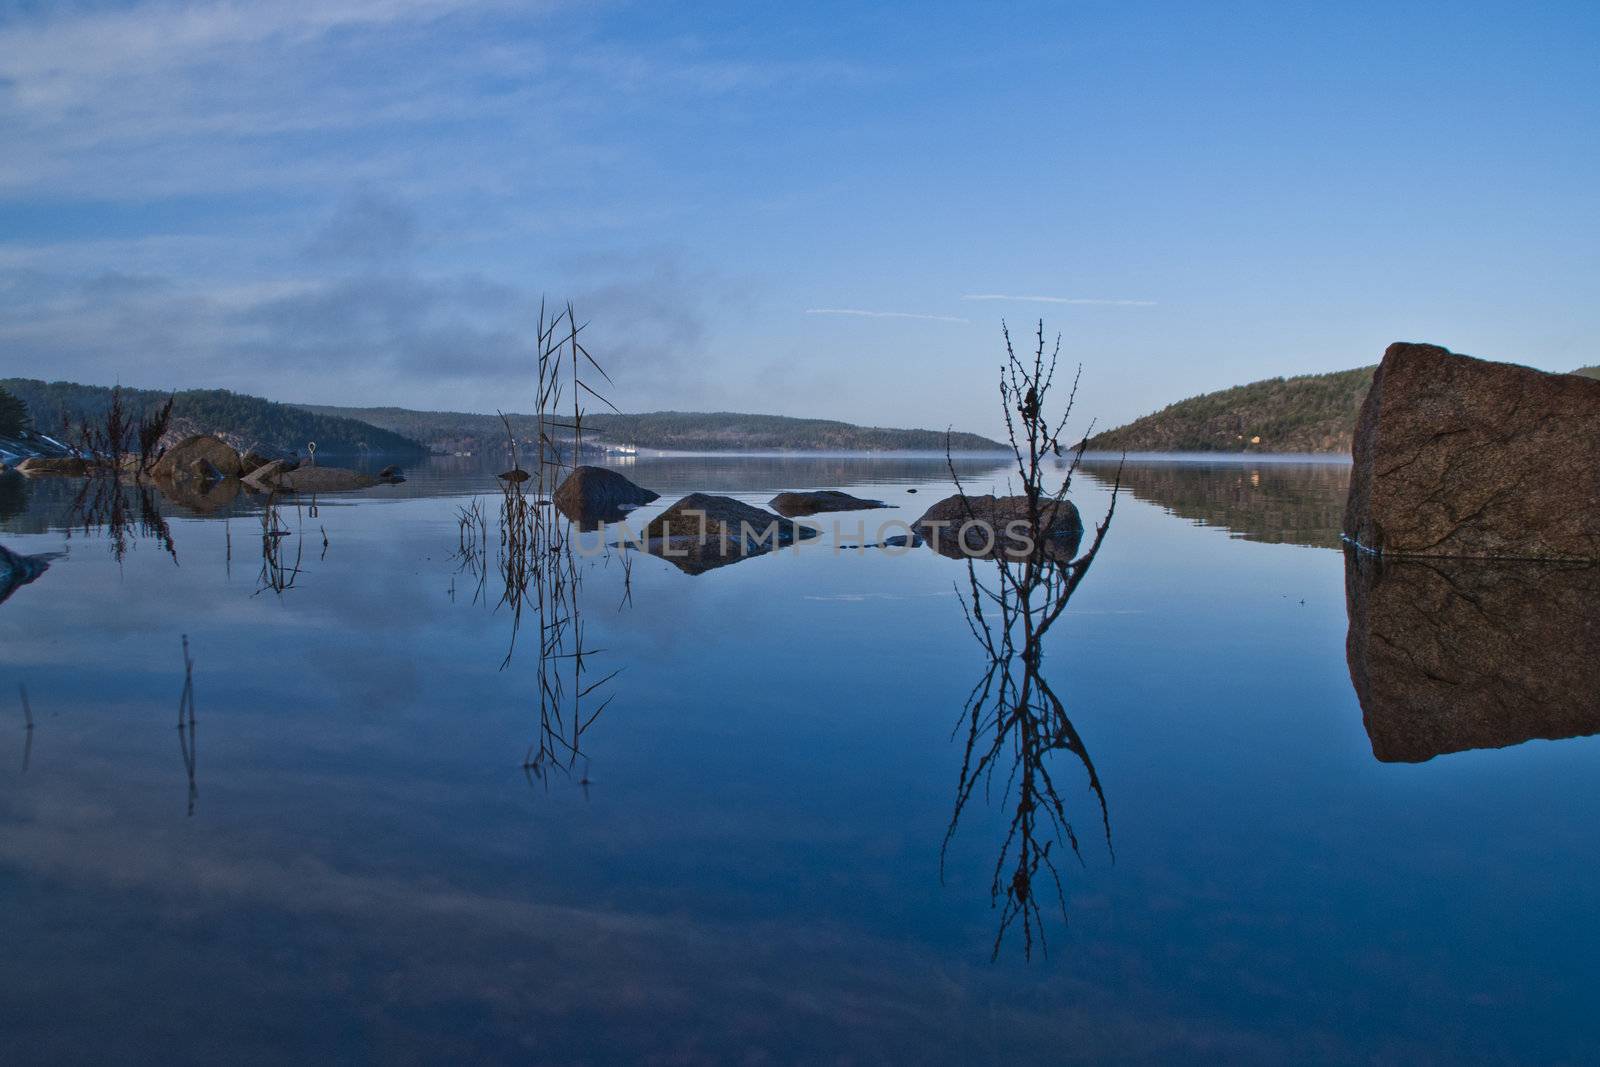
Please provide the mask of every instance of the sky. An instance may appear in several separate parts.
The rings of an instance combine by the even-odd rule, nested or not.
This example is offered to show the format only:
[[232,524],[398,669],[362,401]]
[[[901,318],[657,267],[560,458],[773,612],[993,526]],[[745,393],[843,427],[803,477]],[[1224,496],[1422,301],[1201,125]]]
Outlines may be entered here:
[[540,300],[573,301],[621,410],[739,410],[997,433],[1002,320],[1027,344],[1040,318],[1067,365],[1083,365],[1078,424],[1114,425],[1189,395],[1271,376],[1338,370],[1375,362],[1390,341],[1414,340],[1558,371],[1600,362],[1600,3],[1339,3],[516,3],[488,0],[70,3],[0,2],[0,374],[157,388],[223,387],[289,401],[489,411],[532,407],[532,336]]

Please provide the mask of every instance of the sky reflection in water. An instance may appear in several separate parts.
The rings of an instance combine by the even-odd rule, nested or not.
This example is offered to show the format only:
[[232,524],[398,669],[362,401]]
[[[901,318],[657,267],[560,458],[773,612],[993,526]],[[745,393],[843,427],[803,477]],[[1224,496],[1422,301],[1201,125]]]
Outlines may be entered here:
[[[457,507],[495,488],[484,472],[443,461],[399,485],[281,515],[304,550],[291,588],[259,588],[261,519],[244,500],[200,519],[161,501],[176,553],[137,537],[119,561],[104,534],[64,533],[74,482],[0,486],[0,542],[19,554],[66,553],[0,607],[0,711],[25,682],[36,722],[27,762],[21,708],[0,716],[0,933],[6,948],[0,1010],[8,1045],[26,1060],[262,1061],[311,1056],[359,1060],[639,1061],[1057,1062],[1076,1059],[1437,1060],[1588,1058],[1599,1035],[1587,1001],[1597,967],[1593,738],[1465,751],[1413,764],[1378,761],[1348,671],[1345,560],[1334,546],[1347,469],[1335,464],[1138,463],[1101,556],[1052,635],[1043,670],[1100,773],[1116,852],[1098,838],[1099,803],[1070,753],[1052,768],[1084,845],[1082,863],[1060,856],[1069,921],[1046,909],[1049,958],[1005,949],[989,963],[996,926],[988,888],[1011,813],[977,794],[939,867],[962,759],[960,709],[987,667],[958,607],[965,567],[933,553],[831,553],[832,537],[695,576],[638,556],[626,607],[617,558],[587,561],[581,605],[597,673],[623,668],[571,774],[526,775],[521,764],[538,731],[538,665],[525,640],[503,670],[510,619],[458,572]],[[948,490],[940,459],[704,459],[640,462],[628,475],[672,501],[695,489],[760,503],[781,489],[840,488],[900,506],[864,519],[913,519]],[[186,633],[194,656],[194,730],[177,730]],[[1104,510],[1104,486],[1083,478],[1075,496],[1091,522]],[[1005,489],[981,464],[962,475],[971,490]]]

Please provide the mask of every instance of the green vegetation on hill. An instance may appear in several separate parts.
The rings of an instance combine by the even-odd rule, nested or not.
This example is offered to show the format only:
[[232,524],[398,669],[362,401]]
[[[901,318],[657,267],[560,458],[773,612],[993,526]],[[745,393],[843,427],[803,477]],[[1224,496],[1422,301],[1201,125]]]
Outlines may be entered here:
[[[214,433],[238,447],[287,452],[302,452],[307,442],[316,441],[320,453],[347,454],[363,451],[412,456],[424,451],[417,442],[402,435],[348,418],[318,415],[297,407],[225,390],[187,390],[174,393],[171,426],[176,434]],[[103,421],[111,402],[112,388],[26,379],[3,379],[0,388],[25,402],[36,430],[53,435],[68,433],[84,422],[94,425]],[[148,415],[164,404],[169,394],[155,391],[123,388],[121,393],[130,418],[135,419]]]
[[[909,450],[944,451],[946,443],[945,431],[864,427],[837,421],[721,412],[709,413],[657,412],[641,414],[591,414],[584,417],[586,431],[596,442],[672,451],[873,451]],[[505,427],[498,415],[423,411],[395,408],[354,408],[306,405],[306,411],[356,418],[395,431],[445,451],[475,451],[497,447],[504,441]],[[1003,447],[999,443],[972,433],[953,433],[950,444],[955,451],[992,451]],[[530,441],[535,433],[533,416],[517,414],[507,416],[519,441]]]
[[1297,452],[1320,453],[1349,451],[1357,417],[1376,368],[1371,366],[1340,372],[1264,380],[1183,400],[1121,427],[1093,436],[1088,443],[1093,450],[1185,452]]
[[28,408],[23,401],[0,385],[0,436],[14,436],[22,431],[28,425]]

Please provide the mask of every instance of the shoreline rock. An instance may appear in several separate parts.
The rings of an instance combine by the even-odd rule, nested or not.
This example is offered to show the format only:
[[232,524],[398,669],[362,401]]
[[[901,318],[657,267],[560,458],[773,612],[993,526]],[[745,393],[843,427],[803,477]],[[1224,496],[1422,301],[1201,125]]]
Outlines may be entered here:
[[1354,442],[1352,476],[1343,525],[1345,535],[1363,548],[1388,557],[1440,557],[1497,559],[1600,560],[1600,380],[1475,359],[1429,344],[1397,343],[1388,347],[1361,410]]
[[150,474],[159,479],[198,478],[211,481],[211,471],[215,472],[215,478],[238,478],[242,472],[241,460],[238,452],[230,445],[213,435],[201,434],[186,438],[170,448],[150,466]]

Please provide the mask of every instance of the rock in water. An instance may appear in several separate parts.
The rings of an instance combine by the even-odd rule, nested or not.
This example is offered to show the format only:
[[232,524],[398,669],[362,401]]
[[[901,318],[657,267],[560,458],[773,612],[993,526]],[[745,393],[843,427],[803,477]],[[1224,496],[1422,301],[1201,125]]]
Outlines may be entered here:
[[4,603],[16,589],[33,581],[48,568],[50,556],[34,556],[20,555],[0,546],[0,603]]
[[772,498],[769,504],[778,514],[788,517],[796,517],[822,513],[887,508],[891,506],[881,501],[858,498],[838,490],[819,490],[821,491],[783,492]]
[[196,435],[185,439],[172,446],[152,465],[151,472],[155,477],[169,479],[190,476],[197,463],[209,464],[221,478],[239,478],[242,470],[240,456],[234,448],[218,438],[210,435]]
[[[1029,499],[1023,495],[1000,497],[989,495],[963,497],[957,494],[937,502],[911,525],[912,532],[941,554],[951,558],[1024,559],[1025,541],[1011,536],[1010,524],[1014,522],[1029,523]],[[1045,550],[1048,557],[1059,562],[1069,562],[1077,551],[1084,529],[1078,509],[1069,501],[1042,500],[1040,522],[1046,542]]]
[[301,492],[326,492],[366,488],[377,484],[377,480],[370,475],[350,469],[332,467],[302,466],[290,471],[279,472],[271,484],[278,490]]
[[244,477],[272,461],[270,457],[252,449],[240,454],[240,476]]
[[1345,533],[1360,546],[1384,555],[1515,559],[1600,560],[1600,380],[1474,359],[1427,344],[1397,343],[1388,347],[1360,413],[1353,446],[1354,464],[1344,523]]
[[643,505],[659,499],[659,494],[640,487],[615,470],[593,466],[578,466],[558,486],[551,497],[555,506],[570,518],[589,516],[617,515],[624,508]]
[[1536,738],[1556,739],[1600,732],[1600,565],[1524,561],[1447,560],[1381,560],[1349,550],[1346,554],[1349,670],[1375,757],[1383,762],[1420,762],[1444,753],[1512,745]]
[[83,459],[75,457],[31,457],[20,461],[15,470],[29,476],[46,475],[57,475],[79,477],[85,476],[88,472],[87,464]]
[[659,515],[641,531],[647,550],[666,559],[685,572],[696,574],[768,552],[776,547],[818,536],[818,531],[775,515],[760,508],[729,497],[695,493],[681,499]]
[[277,479],[283,474],[291,469],[285,461],[279,460],[271,460],[255,468],[244,477],[243,481],[246,486],[259,491],[266,491],[275,488]]

